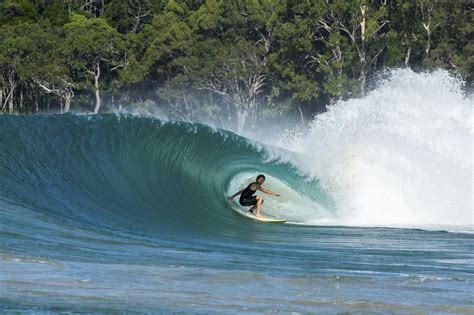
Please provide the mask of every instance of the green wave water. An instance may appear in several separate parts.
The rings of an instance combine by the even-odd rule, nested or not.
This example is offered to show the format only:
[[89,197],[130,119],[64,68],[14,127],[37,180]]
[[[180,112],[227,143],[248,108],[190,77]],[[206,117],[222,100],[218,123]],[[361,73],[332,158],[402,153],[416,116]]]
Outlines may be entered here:
[[[2,117],[1,134],[11,134],[2,140],[0,157],[2,161],[0,189],[3,197],[29,208],[40,209],[43,213],[86,225],[90,223],[128,228],[132,225],[144,230],[161,231],[181,229],[185,232],[196,231],[227,234],[240,229],[245,229],[248,224],[233,214],[225,197],[233,189],[237,189],[236,183],[243,185],[256,174],[262,172],[275,179],[271,185],[277,185],[288,198],[290,193],[294,200],[312,199],[315,205],[323,204],[321,211],[331,205],[330,198],[314,180],[306,180],[299,176],[292,165],[271,156],[279,149],[271,149],[272,153],[247,140],[229,132],[214,130],[204,125],[172,122],[128,116],[102,115],[98,117],[46,115],[47,116]],[[276,209],[278,214],[291,208],[288,206]],[[311,209],[313,215],[318,216],[318,209]],[[303,222],[304,218],[295,217],[296,222]]]

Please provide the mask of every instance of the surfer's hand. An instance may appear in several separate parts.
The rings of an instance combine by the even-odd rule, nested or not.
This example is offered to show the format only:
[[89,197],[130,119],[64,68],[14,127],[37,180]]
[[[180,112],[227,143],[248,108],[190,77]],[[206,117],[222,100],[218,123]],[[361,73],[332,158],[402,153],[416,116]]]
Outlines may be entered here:
[[280,194],[276,193],[273,195],[278,196],[282,196]]

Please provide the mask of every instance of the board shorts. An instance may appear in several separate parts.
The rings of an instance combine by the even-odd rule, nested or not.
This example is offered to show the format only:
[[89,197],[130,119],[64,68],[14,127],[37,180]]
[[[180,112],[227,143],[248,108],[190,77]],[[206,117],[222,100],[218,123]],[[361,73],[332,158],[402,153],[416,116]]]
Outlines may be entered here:
[[240,205],[245,206],[252,206],[257,204],[257,197],[255,196],[249,196],[251,197],[240,199],[239,201]]

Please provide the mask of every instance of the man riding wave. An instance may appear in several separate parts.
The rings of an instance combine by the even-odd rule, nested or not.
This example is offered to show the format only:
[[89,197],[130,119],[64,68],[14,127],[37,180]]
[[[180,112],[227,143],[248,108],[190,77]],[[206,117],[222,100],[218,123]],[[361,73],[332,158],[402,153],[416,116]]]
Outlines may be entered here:
[[[257,176],[256,181],[251,183],[245,188],[237,192],[233,195],[227,198],[232,201],[236,196],[240,195],[239,202],[242,206],[252,206],[248,211],[258,217],[262,216],[260,213],[261,207],[264,201],[263,197],[260,195],[254,196],[254,193],[258,190],[263,192],[269,194],[276,196],[280,196],[280,195],[262,187],[262,185],[265,181],[265,175],[261,174]],[[255,208],[256,210],[254,214]]]

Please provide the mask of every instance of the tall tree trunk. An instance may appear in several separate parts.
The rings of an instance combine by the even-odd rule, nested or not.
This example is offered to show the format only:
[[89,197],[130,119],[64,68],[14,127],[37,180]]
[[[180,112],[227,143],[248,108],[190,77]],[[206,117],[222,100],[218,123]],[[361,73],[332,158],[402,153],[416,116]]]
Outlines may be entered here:
[[99,86],[100,70],[100,64],[98,61],[94,67],[94,78],[95,94],[96,102],[94,110],[94,114],[97,114],[99,111],[101,106],[101,102]]
[[13,101],[14,97],[13,89],[11,92],[11,94],[8,103],[9,104],[8,108],[8,112],[9,114],[13,114],[14,105]]
[[13,71],[9,71],[7,79],[9,87],[9,91],[3,104],[0,104],[2,111],[6,106],[8,103],[8,111],[9,113],[13,113],[14,101],[14,93],[16,88],[19,82],[15,80],[15,74]]
[[248,113],[248,109],[243,106],[239,106],[237,109],[237,133],[239,133],[242,131],[245,124]]
[[19,106],[21,113],[23,110],[23,89],[20,89],[20,95]]
[[366,24],[366,6],[364,5],[362,6],[361,7],[361,12],[362,20],[360,24],[361,30],[361,46],[359,54],[360,62],[361,65],[359,81],[360,83],[360,87],[361,95],[363,96],[365,95],[366,79]]
[[64,101],[65,99],[64,108],[64,112],[69,112],[70,110],[71,101],[73,96],[73,93],[71,89],[69,88],[67,88],[64,95]]
[[250,103],[251,115],[252,118],[251,123],[251,127],[254,129],[256,127],[257,117],[257,101],[256,103],[255,99],[252,99]]
[[[343,72],[342,67],[338,67],[336,74],[337,75],[338,83],[338,89],[336,97],[336,101],[339,100],[340,100],[343,87],[342,86],[342,78]],[[343,60],[342,55],[342,51],[340,45],[336,45],[336,61],[341,64],[342,64]],[[301,113],[301,108],[300,111]]]
[[407,49],[407,52],[406,52],[404,64],[406,68],[409,68],[409,63],[411,55],[411,50],[412,48],[411,43]]

